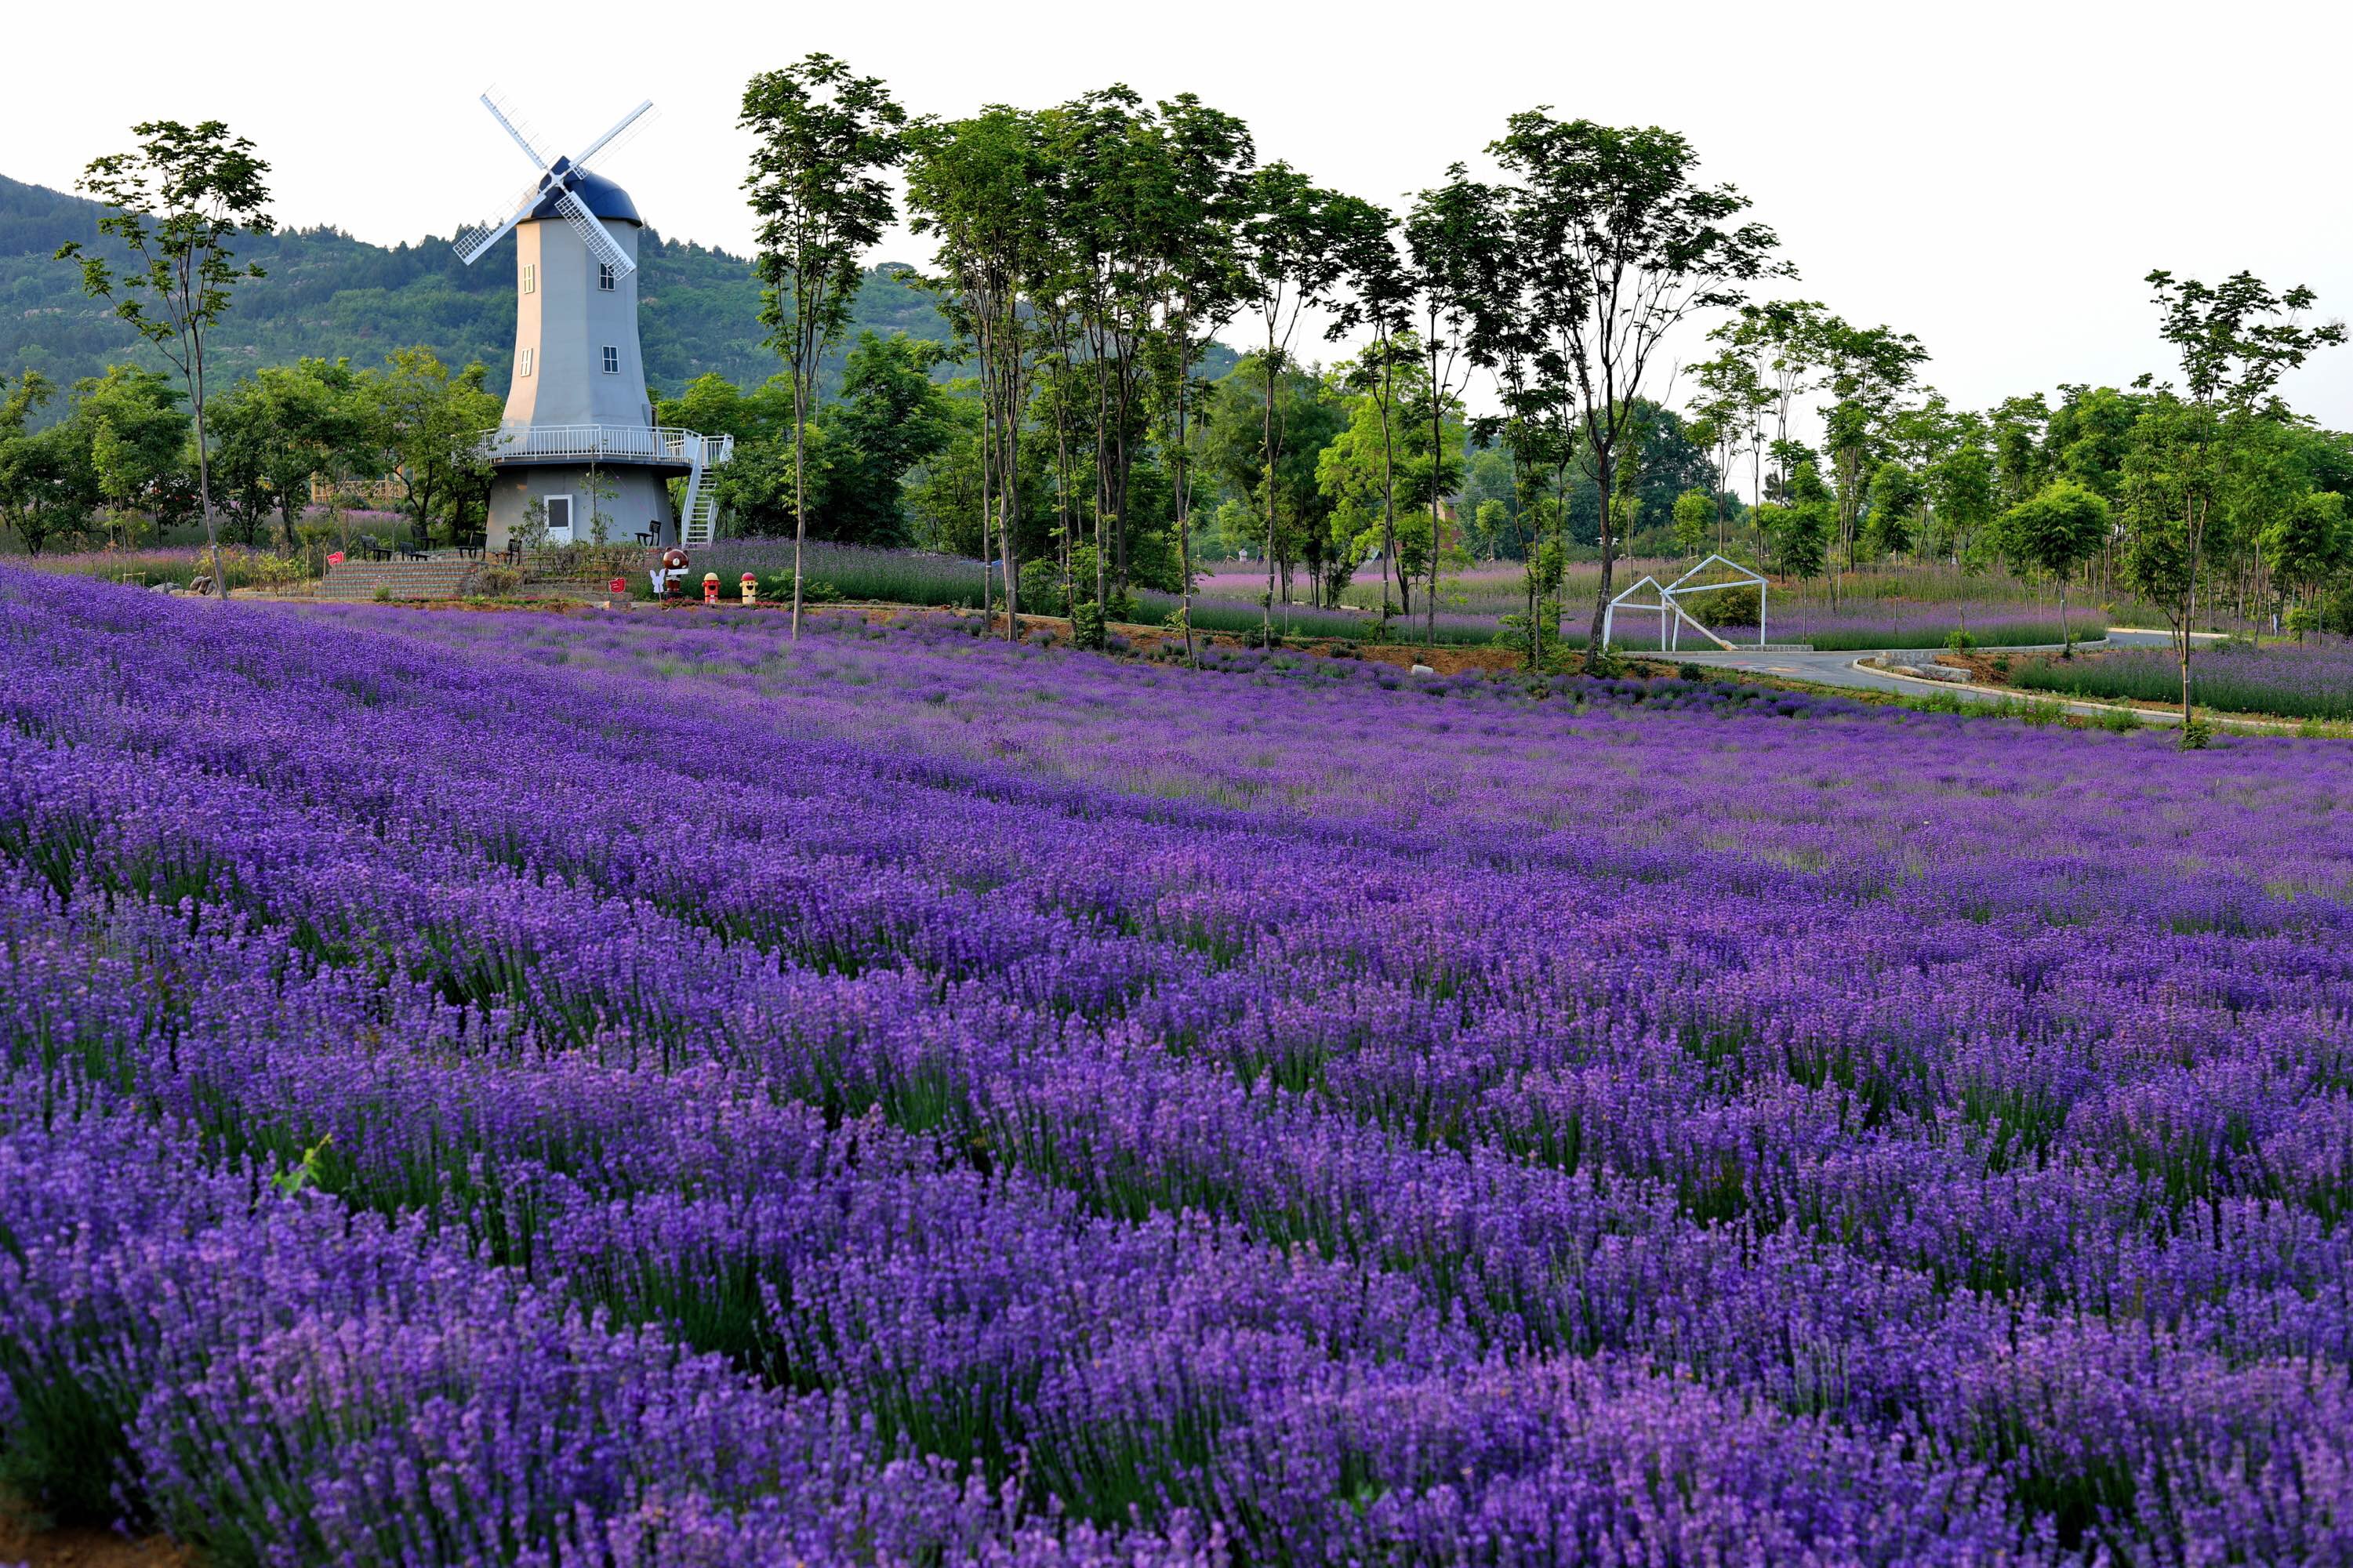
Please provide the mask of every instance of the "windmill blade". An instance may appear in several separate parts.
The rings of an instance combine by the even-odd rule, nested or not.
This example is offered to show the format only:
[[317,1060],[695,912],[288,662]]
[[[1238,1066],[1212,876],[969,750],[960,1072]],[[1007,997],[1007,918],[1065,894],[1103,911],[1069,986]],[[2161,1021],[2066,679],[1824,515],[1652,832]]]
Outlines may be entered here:
[[520,114],[514,111],[495,86],[480,94],[480,101],[531,160],[536,169],[545,173],[554,161],[541,150],[530,133],[532,129]]
[[585,168],[597,153],[617,152],[635,137],[653,117],[654,103],[649,99],[637,106],[571,161],[575,169]]
[[470,266],[530,214],[542,198],[545,186],[544,177],[527,185],[501,209],[507,216],[487,219],[460,230],[452,244],[463,265]]
[[617,277],[625,276],[635,270],[635,264],[627,252],[572,190],[567,188],[557,197],[555,205],[595,258],[612,267]]

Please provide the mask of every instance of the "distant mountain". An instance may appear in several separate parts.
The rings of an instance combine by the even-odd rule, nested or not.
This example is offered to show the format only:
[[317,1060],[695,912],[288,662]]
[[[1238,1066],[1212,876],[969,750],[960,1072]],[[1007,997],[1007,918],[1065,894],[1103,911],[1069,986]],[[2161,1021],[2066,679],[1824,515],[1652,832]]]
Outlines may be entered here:
[[[490,368],[489,386],[502,394],[509,375],[515,311],[514,265],[507,241],[471,268],[461,266],[447,242],[432,237],[386,249],[329,227],[245,238],[235,246],[240,259],[259,262],[269,277],[238,285],[234,306],[214,337],[213,363],[230,373],[313,355],[375,364],[393,349],[424,343],[454,366],[479,360]],[[52,259],[58,245],[77,238],[96,251],[110,248],[96,234],[100,206],[77,196],[0,177],[0,372],[37,369],[63,385],[125,361],[162,364],[101,303],[84,297],[76,268]],[[640,331],[648,377],[665,395],[712,371],[745,384],[760,382],[782,368],[757,320],[759,292],[745,258],[690,243],[666,241],[649,227],[641,241]],[[849,341],[860,328],[945,340],[951,334],[928,296],[879,266],[868,270]]]

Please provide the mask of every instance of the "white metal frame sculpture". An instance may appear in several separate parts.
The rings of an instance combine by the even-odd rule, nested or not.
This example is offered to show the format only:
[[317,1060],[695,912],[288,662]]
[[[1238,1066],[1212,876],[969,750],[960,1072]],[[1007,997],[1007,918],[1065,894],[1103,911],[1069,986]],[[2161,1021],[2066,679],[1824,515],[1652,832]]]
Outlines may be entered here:
[[[1736,647],[1699,622],[1682,607],[1681,598],[1729,588],[1755,586],[1758,592],[1757,647],[1766,647],[1767,580],[1761,574],[1714,552],[1666,585],[1647,574],[1610,600],[1604,612],[1603,645],[1612,643],[1615,614],[1620,607],[1633,611],[1656,611],[1660,616],[1660,647],[1662,651],[1677,651],[1682,627],[1686,626],[1729,652]],[[1731,580],[1694,584],[1692,579],[1717,565],[1736,574]],[[1657,596],[1654,603],[1633,602],[1646,586]]]

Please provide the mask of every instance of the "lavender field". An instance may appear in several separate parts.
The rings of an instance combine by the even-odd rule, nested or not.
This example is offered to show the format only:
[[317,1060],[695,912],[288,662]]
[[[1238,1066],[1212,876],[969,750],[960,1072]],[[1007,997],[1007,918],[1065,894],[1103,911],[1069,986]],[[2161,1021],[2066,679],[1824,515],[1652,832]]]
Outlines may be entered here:
[[[2320,635],[2306,640],[2262,645],[2233,643],[2200,650],[2193,658],[2194,689],[2198,701],[2227,710],[2326,720],[2353,718],[2353,639]],[[2087,697],[2164,702],[2179,700],[2179,658],[2171,647],[2124,649],[2077,661],[2036,660],[2021,667],[2013,678],[2020,687]]]
[[201,604],[0,572],[0,1485],[49,1514],[172,1534],[206,1563],[2345,1563],[2353,1547],[2353,762],[2332,742],[2220,738],[2212,749],[1675,681],[1507,683],[1246,653],[1203,672],[821,616],[797,649],[773,614],[484,615]]

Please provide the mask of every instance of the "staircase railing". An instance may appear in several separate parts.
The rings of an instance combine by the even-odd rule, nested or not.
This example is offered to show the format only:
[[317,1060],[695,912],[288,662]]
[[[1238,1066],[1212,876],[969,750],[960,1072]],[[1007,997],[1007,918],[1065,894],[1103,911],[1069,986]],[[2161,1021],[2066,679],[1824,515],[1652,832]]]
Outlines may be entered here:
[[686,497],[681,521],[681,546],[693,550],[709,544],[716,538],[717,489],[710,469],[732,457],[732,437],[700,438],[691,454]]

